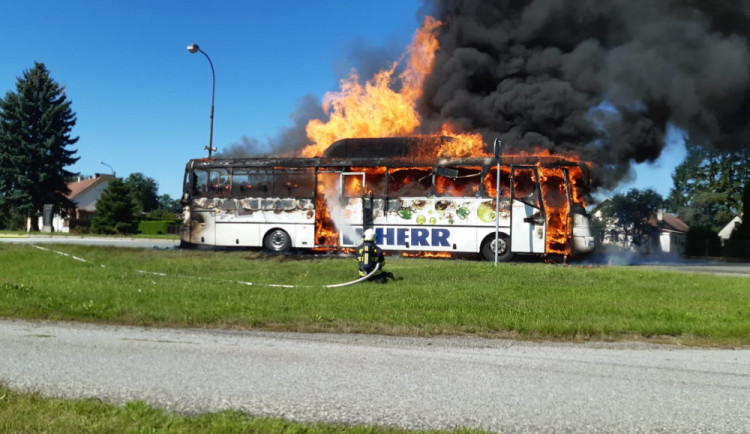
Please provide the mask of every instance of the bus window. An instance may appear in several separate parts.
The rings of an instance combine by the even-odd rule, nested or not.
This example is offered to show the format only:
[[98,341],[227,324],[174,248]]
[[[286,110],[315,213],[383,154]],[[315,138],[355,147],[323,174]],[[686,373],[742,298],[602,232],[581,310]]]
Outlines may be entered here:
[[513,187],[513,194],[514,198],[530,205],[536,208],[541,208],[539,190],[536,175],[534,169],[530,168],[520,168],[514,170]]
[[440,196],[467,197],[478,196],[479,192],[481,172],[481,167],[439,167],[436,169],[435,186],[435,195]]
[[[497,166],[488,167],[488,170],[483,181],[483,197],[496,197],[497,181],[496,175],[497,171]],[[510,169],[506,166],[501,166],[500,192],[500,196],[506,198],[510,198]]]
[[431,168],[390,168],[388,172],[388,195],[394,197],[421,196],[429,196],[432,185],[432,172]]
[[232,197],[270,197],[273,183],[273,171],[270,169],[234,169],[232,176]]
[[193,195],[199,197],[205,197],[228,196],[230,184],[228,171],[224,169],[203,170],[199,169],[193,171]]
[[[192,178],[192,172],[190,171],[186,171],[184,175],[184,179],[183,194],[192,192],[190,182]],[[183,196],[184,199],[187,196]]]
[[343,187],[342,196],[347,198],[358,197],[362,197],[364,194],[362,182],[363,178],[361,174],[346,174],[342,176]]
[[366,174],[366,194],[377,197],[386,197],[386,167],[375,167],[373,168],[369,168]]
[[251,197],[269,197],[272,195],[274,182],[273,171],[272,169],[259,169],[257,170],[251,171],[251,179],[252,190]]
[[250,190],[252,190],[252,184],[250,175],[247,170],[240,170],[234,169],[232,176],[232,189],[231,189],[233,197],[243,197],[250,196]]
[[377,197],[385,197],[386,193],[386,168],[381,166],[382,167],[350,167],[351,172],[365,172],[365,194],[369,196],[370,195]]
[[210,172],[209,186],[212,190],[212,195],[217,196],[229,196],[230,190],[230,179],[229,174],[227,169],[215,169]]
[[570,191],[571,197],[571,203],[577,213],[585,213],[586,202],[585,197],[585,191],[586,181],[584,178],[584,173],[580,167],[570,167],[568,170],[568,174],[571,187]]
[[314,189],[315,179],[313,170],[304,168],[296,169],[276,169],[274,172],[274,184],[273,197],[300,198],[309,198],[314,196]]
[[209,175],[208,171],[202,170],[194,170],[192,175],[193,177],[193,189],[192,194],[196,197],[204,197],[209,195],[209,191],[208,184]]

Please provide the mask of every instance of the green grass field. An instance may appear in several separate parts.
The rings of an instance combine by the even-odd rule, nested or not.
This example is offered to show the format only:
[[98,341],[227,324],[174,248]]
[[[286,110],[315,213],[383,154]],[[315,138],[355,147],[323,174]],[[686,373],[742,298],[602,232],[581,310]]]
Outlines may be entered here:
[[[17,393],[0,385],[0,433],[52,433],[56,434],[103,433],[280,433],[296,434],[307,433],[313,434],[342,433],[364,434],[371,433],[403,433],[408,431],[384,427],[347,426],[319,423],[308,424],[268,418],[256,418],[239,412],[231,411],[201,415],[180,415],[168,413],[139,401],[117,406],[94,399],[67,400],[45,398],[38,394]],[[456,433],[478,433],[479,431],[460,430]]]
[[[33,318],[150,326],[228,328],[296,331],[424,335],[447,334],[475,334],[483,336],[549,340],[648,340],[694,345],[731,347],[750,344],[750,282],[747,278],[705,275],[619,267],[583,267],[530,263],[502,264],[496,269],[492,263],[473,261],[388,258],[386,267],[398,278],[386,285],[367,283],[339,288],[323,288],[324,285],[349,281],[356,277],[356,262],[351,258],[318,258],[310,256],[266,256],[256,252],[233,252],[125,249],[66,245],[43,245],[44,250],[27,245],[4,244],[0,246],[0,317]],[[291,287],[268,286],[277,284],[295,285]]]

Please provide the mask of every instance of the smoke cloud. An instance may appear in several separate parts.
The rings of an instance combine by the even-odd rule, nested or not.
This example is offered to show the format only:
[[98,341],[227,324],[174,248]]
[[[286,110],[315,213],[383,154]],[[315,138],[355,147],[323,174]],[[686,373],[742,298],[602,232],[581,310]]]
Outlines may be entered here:
[[296,109],[290,115],[291,126],[281,129],[277,135],[263,140],[254,137],[242,136],[240,143],[235,143],[220,151],[216,156],[221,158],[238,157],[262,157],[274,155],[285,155],[300,150],[311,143],[306,134],[305,128],[308,122],[313,119],[327,119],[328,117],[322,108],[322,104],[318,98],[312,95],[306,95],[297,101]]
[[[259,157],[287,155],[296,153],[312,143],[306,132],[306,124],[313,119],[318,119],[324,122],[328,121],[329,117],[323,109],[321,101],[313,95],[308,94],[298,100],[296,108],[289,116],[292,125],[280,130],[276,136],[260,139],[256,137],[242,136],[240,141],[220,150],[216,155],[221,158],[242,157]],[[381,70],[389,67],[401,54],[403,47],[398,44],[396,40],[390,40],[383,46],[373,46],[359,37],[347,44],[346,53],[346,61],[340,65],[333,65],[337,76],[346,77],[353,67],[362,77],[371,77]]]
[[750,29],[750,0],[437,0],[424,2],[444,24],[439,33],[440,46],[432,73],[426,80],[420,109],[426,133],[435,130],[447,120],[471,132],[481,132],[487,144],[501,136],[504,146],[517,149],[546,148],[561,151],[575,151],[598,166],[592,172],[599,187],[612,187],[628,173],[632,162],[655,161],[664,147],[668,123],[711,141],[720,150],[746,149],[750,140],[750,54],[748,36]]

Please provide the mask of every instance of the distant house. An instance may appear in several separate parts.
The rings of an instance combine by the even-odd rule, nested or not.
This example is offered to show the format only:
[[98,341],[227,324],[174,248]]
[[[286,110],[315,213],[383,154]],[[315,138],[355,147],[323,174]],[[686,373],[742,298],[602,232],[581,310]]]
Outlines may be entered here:
[[723,247],[726,243],[731,237],[735,229],[738,225],[742,224],[742,216],[735,216],[730,222],[719,231],[718,235],[721,241]]
[[651,214],[648,219],[648,223],[651,229],[650,238],[651,247],[650,250],[653,253],[660,253],[672,255],[681,255],[685,254],[687,245],[687,235],[690,227],[677,217],[660,210]]
[[686,253],[688,225],[674,215],[666,213],[662,210],[653,213],[643,220],[648,224],[648,233],[644,234],[641,239],[634,239],[633,233],[637,233],[632,226],[625,232],[615,217],[604,217],[600,209],[593,212],[594,218],[604,223],[604,229],[601,247],[612,247],[623,250],[648,254],[682,255]]
[[[104,190],[106,190],[110,181],[115,177],[112,175],[97,174],[84,180],[80,178],[75,182],[69,183],[67,186],[70,192],[66,197],[75,203],[76,207],[68,211],[66,218],[59,214],[55,214],[52,219],[50,230],[57,232],[69,232],[73,227],[81,225],[88,226],[93,215],[96,210],[96,203]],[[39,222],[39,227],[47,229],[44,225],[41,216]]]

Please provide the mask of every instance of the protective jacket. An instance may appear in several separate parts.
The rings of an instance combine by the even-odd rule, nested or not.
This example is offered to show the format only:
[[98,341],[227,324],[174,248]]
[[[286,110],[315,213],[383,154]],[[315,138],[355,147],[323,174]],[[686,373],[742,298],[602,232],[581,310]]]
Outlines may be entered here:
[[365,276],[375,269],[376,264],[380,263],[380,269],[378,274],[382,273],[385,262],[383,251],[374,242],[366,241],[357,248],[357,259],[359,266],[359,276]]

